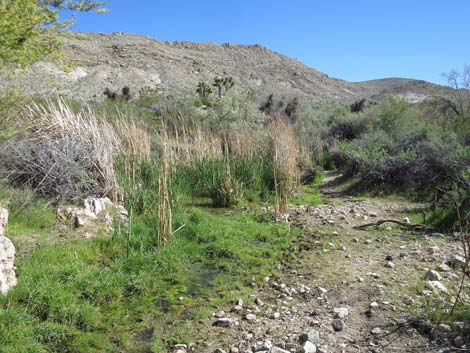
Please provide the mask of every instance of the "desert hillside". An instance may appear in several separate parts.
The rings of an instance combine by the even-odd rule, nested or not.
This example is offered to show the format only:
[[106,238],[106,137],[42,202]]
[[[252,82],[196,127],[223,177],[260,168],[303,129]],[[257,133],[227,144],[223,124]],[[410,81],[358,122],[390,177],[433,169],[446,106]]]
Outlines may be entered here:
[[422,81],[403,79],[389,79],[352,83],[329,76],[305,65],[299,61],[272,51],[260,45],[240,45],[229,43],[224,44],[158,41],[145,36],[120,33],[109,34],[93,33],[71,33],[64,38],[62,51],[69,62],[66,66],[44,61],[37,63],[26,73],[18,77],[7,78],[1,90],[18,84],[33,95],[48,96],[58,93],[62,95],[88,100],[104,99],[103,90],[107,87],[118,90],[127,84],[135,93],[145,86],[166,93],[192,92],[199,81],[210,81],[216,76],[232,76],[240,89],[252,89],[262,97],[272,93],[288,96],[298,96],[315,103],[334,102],[350,103],[363,98],[368,98],[380,100],[389,93],[401,95],[413,102],[422,100],[435,95],[448,95],[451,89]]

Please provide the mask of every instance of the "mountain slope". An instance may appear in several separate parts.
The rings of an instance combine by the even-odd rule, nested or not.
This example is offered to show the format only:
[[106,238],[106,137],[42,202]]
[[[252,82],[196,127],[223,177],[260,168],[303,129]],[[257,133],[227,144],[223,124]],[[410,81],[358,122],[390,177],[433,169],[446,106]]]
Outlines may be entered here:
[[363,98],[382,98],[387,92],[398,93],[409,88],[416,88],[419,95],[427,91],[427,86],[437,86],[421,81],[394,79],[353,83],[330,77],[305,65],[297,60],[279,54],[259,45],[239,45],[228,43],[222,45],[209,43],[173,42],[155,40],[144,36],[119,33],[110,34],[92,33],[70,33],[64,38],[62,51],[70,64],[64,67],[52,62],[41,62],[34,65],[25,73],[12,79],[4,77],[0,91],[19,85],[31,94],[43,96],[58,94],[88,100],[104,99],[103,91],[107,87],[118,92],[126,84],[135,94],[143,87],[149,87],[165,93],[193,92],[199,81],[212,81],[215,76],[233,76],[239,89],[253,89],[258,95],[265,96],[271,93],[288,96],[298,96],[315,103],[332,102],[350,103]]
[[426,81],[403,78],[384,78],[386,79],[381,79],[359,82],[354,84],[361,89],[362,89],[363,95],[373,100],[383,100],[384,97],[388,95],[397,95],[401,96],[412,103],[418,103],[433,97],[443,97],[448,98],[452,97],[454,90],[449,87],[434,84]]

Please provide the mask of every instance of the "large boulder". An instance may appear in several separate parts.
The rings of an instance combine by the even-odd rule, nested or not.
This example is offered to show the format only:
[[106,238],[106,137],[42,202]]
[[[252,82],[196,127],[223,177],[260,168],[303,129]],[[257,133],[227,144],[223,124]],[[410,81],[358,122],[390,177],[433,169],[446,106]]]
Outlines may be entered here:
[[12,242],[7,238],[3,236],[8,220],[8,212],[6,209],[0,208],[0,293],[5,294],[8,292],[10,288],[14,287],[17,283],[14,264],[15,252],[15,248]]

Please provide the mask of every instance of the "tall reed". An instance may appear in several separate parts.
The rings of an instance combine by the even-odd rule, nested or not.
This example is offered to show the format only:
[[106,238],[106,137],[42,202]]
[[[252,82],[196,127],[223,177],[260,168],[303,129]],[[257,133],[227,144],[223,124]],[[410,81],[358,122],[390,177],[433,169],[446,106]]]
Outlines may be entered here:
[[298,182],[298,158],[297,143],[295,133],[285,120],[277,119],[272,119],[270,123],[270,128],[272,139],[272,149],[274,165],[275,197],[275,214],[277,218],[287,212],[289,198],[293,191],[297,188]]

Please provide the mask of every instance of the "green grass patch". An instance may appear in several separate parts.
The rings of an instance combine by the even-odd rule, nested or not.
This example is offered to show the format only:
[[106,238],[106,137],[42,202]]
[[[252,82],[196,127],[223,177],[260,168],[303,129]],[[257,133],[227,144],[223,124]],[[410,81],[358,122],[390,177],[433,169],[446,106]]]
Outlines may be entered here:
[[316,205],[322,203],[321,192],[319,187],[320,183],[324,180],[325,176],[324,172],[319,172],[311,183],[306,185],[302,185],[298,194],[294,198],[289,201],[290,204],[299,206],[300,205]]
[[[273,223],[240,211],[201,209],[193,208],[177,212],[174,219],[174,228],[183,226],[166,247],[136,247],[127,253],[118,234],[112,237],[85,241],[45,243],[29,252],[21,252],[17,261],[19,284],[5,297],[0,298],[0,352],[147,352],[151,348],[153,352],[162,352],[175,343],[188,342],[204,338],[205,333],[197,329],[194,320],[206,318],[220,305],[242,297],[249,303],[249,281],[262,281],[262,277],[275,272],[283,253],[298,234],[296,230],[289,230],[286,225]],[[150,215],[134,220],[132,237],[149,238],[156,236]]]

